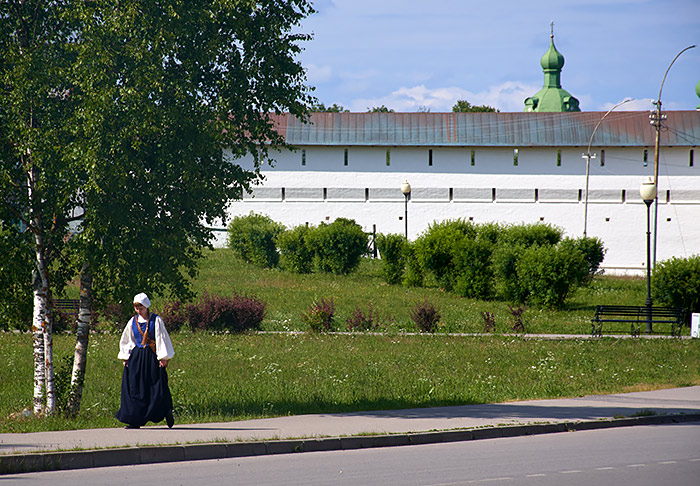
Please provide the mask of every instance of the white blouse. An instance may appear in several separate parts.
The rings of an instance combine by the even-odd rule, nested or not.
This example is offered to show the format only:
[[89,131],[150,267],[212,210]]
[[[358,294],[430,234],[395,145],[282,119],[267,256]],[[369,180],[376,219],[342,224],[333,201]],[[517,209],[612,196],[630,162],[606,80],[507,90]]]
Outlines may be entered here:
[[[158,360],[170,360],[174,355],[174,350],[163,321],[160,316],[156,316],[154,325],[155,329],[156,355]],[[134,336],[132,324],[133,316],[127,322],[121,337],[118,358],[122,360],[127,360],[131,352],[138,344]],[[145,323],[147,320],[138,315],[138,323]]]

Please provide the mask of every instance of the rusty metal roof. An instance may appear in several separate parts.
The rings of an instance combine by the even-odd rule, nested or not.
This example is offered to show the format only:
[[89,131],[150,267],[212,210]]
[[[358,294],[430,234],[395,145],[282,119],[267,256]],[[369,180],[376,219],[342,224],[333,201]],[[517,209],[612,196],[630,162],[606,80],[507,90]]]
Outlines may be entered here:
[[[517,112],[513,113],[312,113],[307,124],[292,115],[272,115],[279,131],[290,145],[391,146],[505,146],[509,147],[566,146],[587,146],[594,128],[606,112],[539,113]],[[600,125],[593,140],[592,146],[654,146],[656,133],[650,122],[649,112],[620,111],[610,113]],[[700,111],[665,111],[666,118],[661,136],[662,146],[700,146]]]

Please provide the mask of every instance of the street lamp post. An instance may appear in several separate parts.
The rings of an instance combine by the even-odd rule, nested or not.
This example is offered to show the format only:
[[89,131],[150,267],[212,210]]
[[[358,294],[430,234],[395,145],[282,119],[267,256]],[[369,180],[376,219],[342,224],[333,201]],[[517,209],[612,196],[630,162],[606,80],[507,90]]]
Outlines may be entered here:
[[401,191],[405,198],[405,213],[404,217],[405,223],[405,236],[408,241],[408,202],[411,192],[411,187],[406,178],[401,185]]
[[651,285],[651,239],[650,216],[650,208],[657,195],[657,187],[654,178],[648,177],[644,179],[640,189],[640,194],[642,199],[646,205],[647,209],[647,234],[646,238],[647,254],[647,274],[646,278],[647,282],[646,315],[646,332],[651,334],[652,330],[651,313],[652,308]]
[[591,155],[591,147],[593,139],[599,127],[605,118],[616,108],[632,100],[631,98],[627,98],[612,107],[601,118],[596,125],[589,140],[587,151],[582,157],[586,159],[586,175],[585,190],[584,213],[584,225],[583,236],[587,237],[587,227],[588,205],[589,179],[590,175],[590,164],[591,158],[595,158],[595,154]]
[[[672,66],[682,53],[697,46],[692,45],[682,50],[677,54],[669,65],[663,77],[661,84],[657,101],[655,102],[656,108],[650,115],[651,124],[655,127],[656,131],[655,144],[654,167],[654,183],[658,182],[659,170],[659,162],[660,140],[663,119],[665,118],[661,110],[662,105],[661,96],[666,77]],[[654,267],[656,264],[657,234],[658,212],[658,200],[655,194],[654,232],[654,245],[653,243]]]

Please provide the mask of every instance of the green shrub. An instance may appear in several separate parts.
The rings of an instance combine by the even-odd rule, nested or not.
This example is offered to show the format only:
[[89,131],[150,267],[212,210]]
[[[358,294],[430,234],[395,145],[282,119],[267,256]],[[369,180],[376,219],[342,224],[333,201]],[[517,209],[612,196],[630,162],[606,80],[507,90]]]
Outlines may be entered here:
[[276,241],[280,251],[281,257],[281,262],[285,269],[291,272],[302,274],[310,273],[313,269],[313,258],[314,254],[313,249],[309,240],[309,236],[314,229],[307,226],[302,225],[283,232],[279,234]]
[[423,268],[416,254],[416,243],[406,242],[404,248],[405,274],[402,283],[404,286],[411,287],[422,287],[424,280],[424,275]]
[[493,292],[493,275],[490,262],[492,244],[486,239],[472,239],[465,238],[456,242],[453,248],[454,254],[454,278],[453,289],[455,293],[463,297],[482,299],[487,299],[491,297]]
[[524,250],[516,262],[516,272],[518,280],[526,295],[526,301],[545,308],[561,308],[565,300],[573,289],[587,276],[588,265],[582,253],[567,246],[563,247],[559,246],[546,245],[542,246],[533,246]]
[[59,413],[64,413],[68,411],[68,403],[71,391],[71,382],[74,356],[70,354],[57,359],[55,356],[54,361],[54,390],[56,401],[56,408]]
[[326,300],[322,298],[319,300],[315,300],[312,304],[306,311],[302,312],[301,320],[305,324],[314,332],[328,332],[333,331],[334,327],[335,311],[335,305],[333,299]]
[[336,274],[345,275],[357,268],[363,255],[367,254],[368,237],[359,225],[353,219],[339,218],[330,224],[322,224],[313,230],[309,235],[309,241],[314,250],[316,267],[321,271]]
[[422,266],[433,274],[440,287],[466,297],[485,299],[497,294],[515,302],[523,302],[528,295],[519,282],[515,264],[523,250],[532,246],[555,245],[560,241],[563,233],[561,229],[543,223],[503,226],[497,223],[474,224],[459,218],[432,224],[416,241],[415,253]]
[[488,242],[492,244],[497,244],[504,230],[504,229],[499,223],[495,222],[490,222],[488,223],[482,223],[475,226],[476,232],[476,240],[482,240]]
[[603,261],[606,250],[601,240],[594,237],[581,237],[576,239],[566,238],[560,242],[560,246],[570,251],[577,250],[581,252],[585,259],[588,267],[587,273],[584,278],[581,284],[588,284],[593,277],[599,272],[600,265]]
[[397,234],[378,234],[376,238],[377,247],[383,263],[382,273],[386,282],[390,284],[396,284],[401,283],[404,273],[407,241],[404,236]]
[[251,212],[248,216],[235,216],[228,227],[228,246],[245,261],[263,268],[269,268],[277,266],[279,257],[275,241],[277,237],[284,229],[283,225],[264,215]]
[[511,225],[504,228],[500,237],[499,241],[511,244],[515,244],[527,247],[538,245],[555,245],[560,241],[563,235],[563,230],[545,223],[534,223],[530,224]]
[[423,268],[433,273],[439,285],[446,290],[450,291],[453,289],[456,277],[455,260],[456,249],[454,245],[459,245],[466,238],[471,239],[475,238],[477,233],[474,224],[461,219],[433,223],[415,242],[415,253]]
[[689,322],[690,314],[700,312],[700,255],[695,255],[687,258],[673,258],[658,263],[653,272],[652,285],[652,294],[655,303],[669,306],[685,308],[687,324]]
[[494,277],[494,287],[496,294],[505,300],[513,302],[524,302],[528,294],[525,288],[520,281],[517,269],[517,263],[520,257],[526,249],[524,246],[508,244],[504,242],[499,244],[492,253],[491,260],[491,270]]

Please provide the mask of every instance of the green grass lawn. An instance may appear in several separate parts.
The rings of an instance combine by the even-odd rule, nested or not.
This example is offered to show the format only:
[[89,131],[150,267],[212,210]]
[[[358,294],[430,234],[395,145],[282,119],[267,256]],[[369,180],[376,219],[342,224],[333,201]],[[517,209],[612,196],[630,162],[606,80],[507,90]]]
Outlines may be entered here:
[[[485,327],[481,312],[492,312],[495,316],[497,333],[509,332],[512,326],[512,319],[506,301],[484,301],[462,298],[436,288],[411,288],[386,284],[381,277],[381,260],[364,259],[358,271],[345,277],[326,274],[295,275],[276,269],[260,269],[237,260],[229,249],[219,249],[207,254],[194,288],[200,294],[203,290],[229,296],[233,290],[258,296],[268,303],[268,312],[262,328],[266,330],[306,330],[300,320],[301,313],[309,307],[315,298],[334,298],[337,311],[336,324],[340,330],[345,329],[347,319],[356,307],[366,310],[370,304],[381,315],[388,331],[417,331],[408,314],[418,302],[428,301],[438,308],[442,316],[439,332],[482,332]],[[597,277],[589,287],[579,289],[569,300],[565,309],[556,311],[529,309],[524,314],[526,331],[534,333],[560,333],[589,334],[591,330],[590,320],[597,304],[618,304],[643,305],[646,299],[645,280],[641,278]],[[629,327],[622,324],[605,330],[629,333]],[[670,332],[670,327],[661,327],[659,331]]]
[[[237,261],[227,249],[207,253],[194,289],[228,296],[234,291],[257,295],[269,304],[263,328],[270,331],[305,330],[299,317],[318,296],[335,299],[340,329],[356,305],[364,309],[370,304],[383,316],[387,331],[384,335],[354,334],[255,334],[233,335],[182,332],[172,334],[176,355],[168,369],[178,423],[234,420],[292,414],[405,408],[579,396],[700,384],[700,340],[659,339],[529,340],[509,333],[510,317],[506,302],[463,299],[434,288],[411,289],[382,283],[380,261],[364,260],[358,272],[346,277],[318,274],[299,276],[276,270],[261,270]],[[119,334],[91,334],[82,411],[78,418],[17,419],[9,416],[31,406],[33,362],[30,334],[0,333],[0,432],[119,426],[113,415],[118,410],[122,364],[117,358]],[[571,297],[567,310],[556,311],[526,310],[524,323],[529,333],[590,333],[590,319],[596,304],[615,303],[644,304],[644,279],[600,277]],[[442,315],[440,330],[436,335],[402,335],[401,331],[416,331],[408,312],[414,304],[426,300],[438,307]],[[73,335],[56,335],[54,340],[57,371],[71,354],[76,341]],[[495,313],[497,333],[480,336],[448,336],[445,332],[482,332],[484,311]],[[162,299],[154,295],[155,306]]]
[[[463,298],[441,290],[435,285],[424,288],[412,288],[386,284],[381,276],[382,260],[363,259],[358,270],[347,276],[316,273],[305,275],[297,275],[278,269],[263,269],[241,262],[228,248],[205,252],[197,279],[193,283],[193,289],[199,294],[205,291],[229,297],[234,291],[259,297],[267,303],[267,314],[261,329],[271,331],[307,330],[299,316],[318,298],[334,299],[336,307],[336,328],[346,330],[346,321],[356,307],[366,311],[370,305],[379,313],[384,329],[389,332],[413,332],[418,329],[408,315],[410,311],[418,302],[428,301],[437,307],[442,317],[438,331],[444,333],[478,333],[484,330],[483,312],[491,312],[495,315],[497,333],[511,332],[512,319],[507,302],[497,300],[485,301]],[[523,316],[527,333],[591,334],[591,319],[598,304],[644,305],[646,294],[645,279],[639,278],[602,276],[594,279],[590,286],[578,289],[568,300],[566,308],[559,310],[528,309]],[[629,325],[610,325],[603,332],[629,333]],[[78,289],[74,286],[67,288],[65,297],[78,298]],[[151,295],[156,311],[165,298]],[[663,333],[670,333],[670,325],[657,329]],[[122,329],[122,322],[106,326]]]
[[[577,396],[700,384],[700,341],[672,339],[654,340],[528,340],[515,336],[458,337],[441,335],[332,335],[292,334],[214,335],[203,333],[179,333],[172,336],[177,354],[168,369],[178,423],[217,421],[292,414],[406,408]],[[61,418],[16,420],[7,416],[31,405],[32,385],[31,335],[4,333],[0,335],[0,432],[119,426],[113,415],[118,408],[122,365],[117,356],[119,335],[95,334],[90,341],[86,382],[81,413],[75,421]],[[73,337],[64,335],[55,337],[57,363],[72,352]]]

